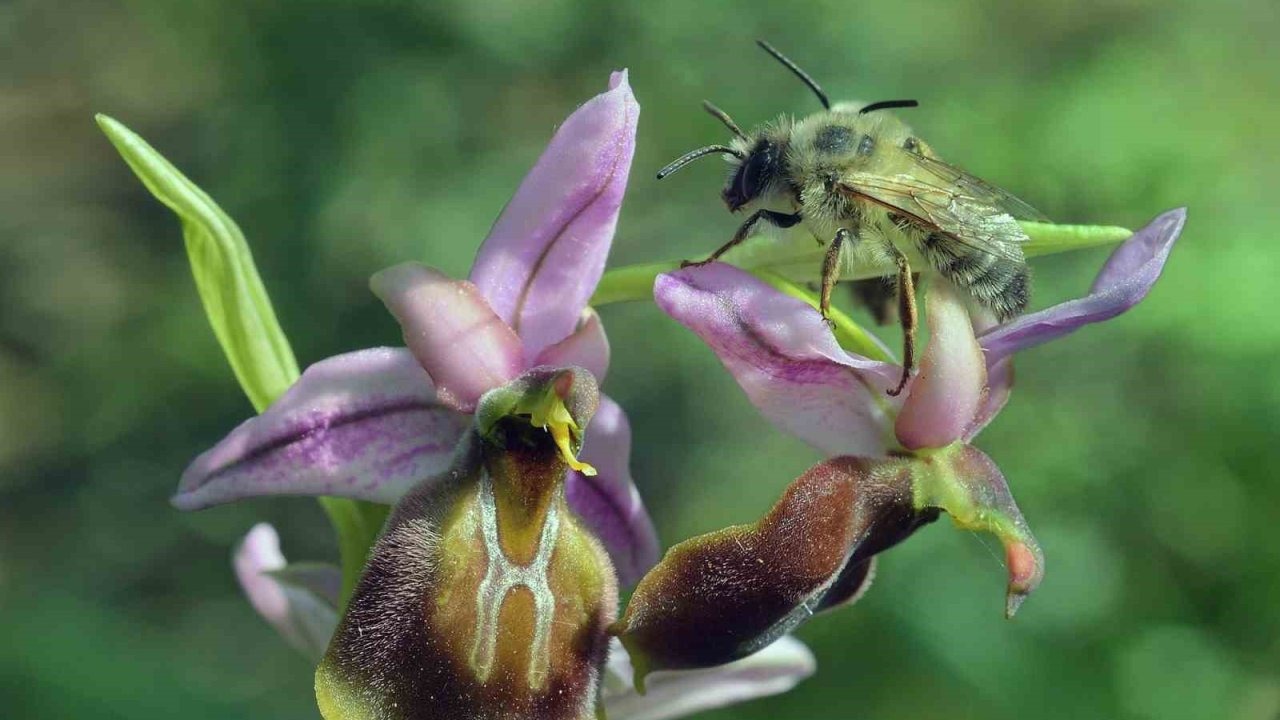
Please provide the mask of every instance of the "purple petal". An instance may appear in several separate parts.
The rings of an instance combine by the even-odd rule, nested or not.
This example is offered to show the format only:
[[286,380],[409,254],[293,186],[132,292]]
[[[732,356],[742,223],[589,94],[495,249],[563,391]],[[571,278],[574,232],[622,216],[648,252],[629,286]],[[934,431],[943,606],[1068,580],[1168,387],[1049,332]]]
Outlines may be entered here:
[[282,396],[261,415],[244,422],[215,447],[201,455],[186,469],[172,503],[181,510],[194,510],[246,497],[266,495],[330,495],[392,503],[417,482],[447,469],[456,443],[469,420],[438,402],[430,379],[406,349],[379,348],[344,354],[316,363]]
[[435,270],[416,263],[404,263],[376,273],[371,280],[372,291],[383,301],[400,322],[406,344],[434,382],[442,402],[462,412],[471,412],[480,396],[492,388],[506,384],[526,368],[519,338],[490,308],[475,286],[468,282],[453,280]]
[[1174,243],[1180,234],[1186,219],[1186,208],[1179,208],[1165,213],[1137,232],[1116,250],[1098,275],[1088,296],[1065,302],[1042,311],[1021,317],[983,334],[979,339],[990,366],[1020,350],[1062,337],[1085,325],[1107,320],[1124,312],[1138,303],[1145,297],[1160,275]]
[[638,694],[631,682],[633,671],[630,660],[621,644],[615,639],[612,644],[603,687],[602,702],[609,720],[667,720],[788,691],[815,671],[816,664],[812,654],[804,644],[789,636],[785,636],[755,654],[720,667],[698,670],[653,672],[646,679],[646,695]]
[[907,449],[936,448],[945,447],[958,439],[973,422],[983,399],[986,387],[986,369],[983,354],[977,343],[967,310],[950,283],[938,279],[929,289],[927,303],[930,339],[922,360],[920,372],[910,388],[909,395],[899,415],[895,428],[898,439]]
[[537,356],[534,365],[545,365],[555,367],[579,366],[589,370],[599,383],[603,383],[610,359],[610,347],[599,316],[593,309],[588,307],[582,311],[577,329],[571,334],[557,343],[546,348]]
[[566,478],[566,497],[570,506],[602,541],[616,568],[620,585],[625,587],[635,584],[657,561],[660,549],[655,530],[630,474],[631,431],[625,413],[615,401],[602,394],[598,408],[587,430],[580,459],[596,467],[597,476],[589,477],[571,470]]
[[[289,569],[280,548],[278,534],[270,524],[260,523],[252,528],[236,551],[233,562],[237,577],[248,599],[258,613],[273,626],[288,643],[312,660],[317,662],[322,657],[338,622],[335,604],[302,586],[281,580],[277,575]],[[329,576],[323,584],[340,584],[340,571],[335,567],[324,566],[324,574]],[[311,573],[318,576],[320,570]]]
[[588,101],[565,121],[496,222],[477,255],[470,277],[499,316],[518,332],[530,357],[570,334],[602,274],[614,232],[632,160],[639,107],[628,84],[626,70],[611,75],[610,90]]
[[896,386],[901,368],[848,353],[841,348],[816,310],[799,300],[789,297],[746,272],[717,263],[658,276],[655,285],[655,299],[660,308],[696,333],[709,345],[758,409],[779,428],[798,437],[830,455],[879,456],[895,444],[891,420],[902,401],[887,396],[885,390]]

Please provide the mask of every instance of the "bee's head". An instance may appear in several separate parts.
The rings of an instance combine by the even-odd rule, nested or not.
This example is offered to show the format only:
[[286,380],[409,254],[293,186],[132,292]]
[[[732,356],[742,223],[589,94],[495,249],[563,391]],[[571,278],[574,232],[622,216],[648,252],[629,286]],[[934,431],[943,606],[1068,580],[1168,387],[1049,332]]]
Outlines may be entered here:
[[774,179],[781,175],[785,136],[774,132],[754,133],[748,137],[727,114],[709,102],[704,102],[704,108],[728,127],[736,135],[730,145],[712,145],[696,149],[678,158],[659,171],[657,178],[662,179],[695,160],[709,155],[718,154],[726,156],[733,166],[728,183],[722,191],[722,197],[731,211],[736,211],[757,199],[768,190]]
[[762,136],[751,144],[744,157],[735,157],[733,161],[736,166],[721,194],[724,201],[732,213],[760,197],[782,171],[782,145],[766,136]]

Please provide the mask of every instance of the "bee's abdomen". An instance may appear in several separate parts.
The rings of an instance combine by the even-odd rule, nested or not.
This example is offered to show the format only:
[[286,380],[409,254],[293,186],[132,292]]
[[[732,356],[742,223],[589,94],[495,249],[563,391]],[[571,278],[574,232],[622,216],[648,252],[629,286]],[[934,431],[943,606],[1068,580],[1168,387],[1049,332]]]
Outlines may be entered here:
[[1001,257],[972,248],[940,233],[930,233],[921,240],[921,251],[937,272],[957,286],[965,289],[982,305],[993,311],[1001,321],[1017,316],[1026,309],[1029,299],[1029,267],[1023,262]]

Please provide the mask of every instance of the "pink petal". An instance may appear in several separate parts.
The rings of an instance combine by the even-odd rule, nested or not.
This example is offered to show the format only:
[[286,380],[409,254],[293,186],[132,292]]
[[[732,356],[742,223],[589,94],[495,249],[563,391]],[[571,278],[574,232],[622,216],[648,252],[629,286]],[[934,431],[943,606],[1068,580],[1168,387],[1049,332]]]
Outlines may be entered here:
[[655,300],[661,309],[692,330],[709,345],[755,405],[772,423],[830,455],[879,456],[895,445],[891,421],[902,401],[888,396],[885,390],[895,387],[901,370],[897,365],[875,361],[843,351],[817,311],[801,301],[785,295],[747,272],[719,263],[658,276],[655,285]]
[[611,75],[610,90],[588,101],[564,122],[493,227],[477,255],[470,277],[499,316],[518,332],[530,357],[571,333],[600,278],[612,240],[632,160],[639,107],[628,84],[626,70]]
[[468,282],[453,280],[433,269],[416,263],[404,263],[376,273],[371,280],[371,288],[400,322],[406,344],[434,382],[442,402],[462,412],[471,412],[482,394],[515,378],[525,367],[520,341],[513,331],[491,309],[475,286]]
[[1174,243],[1180,235],[1186,219],[1186,208],[1180,208],[1165,213],[1137,232],[1114,252],[1095,280],[1089,295],[1019,318],[985,333],[979,338],[990,366],[1020,350],[1062,337],[1085,325],[1110,319],[1128,310],[1145,297],[1161,274]]
[[928,294],[927,305],[930,339],[923,358],[919,374],[910,388],[909,395],[898,417],[895,429],[899,442],[908,449],[934,448],[944,447],[959,439],[973,421],[984,398],[986,383],[985,361],[963,302],[949,283],[939,279],[931,283]]
[[247,497],[266,495],[330,495],[392,503],[417,482],[447,469],[456,443],[468,424],[468,419],[438,402],[430,379],[406,349],[379,348],[336,356],[312,365],[290,389],[263,413],[241,424],[220,443],[197,458],[183,474],[173,505],[184,510],[198,509]]
[[612,643],[603,686],[602,703],[609,720],[667,720],[788,691],[816,671],[816,663],[812,654],[804,644],[789,636],[784,636],[753,655],[719,667],[701,670],[657,671],[647,675],[645,695],[638,694],[631,682],[633,668],[624,648],[615,638]]
[[[236,551],[233,562],[237,577],[245,594],[255,609],[292,646],[315,662],[322,657],[338,622],[336,604],[299,585],[281,580],[278,574],[287,571],[288,567],[280,548],[278,534],[270,524],[260,523],[252,528]],[[333,583],[340,583],[338,568],[323,566]]]
[[589,306],[582,311],[577,329],[558,343],[547,347],[537,357],[533,365],[543,365],[557,367],[578,366],[589,370],[599,383],[603,383],[610,359],[610,346],[598,314]]
[[597,476],[589,477],[575,471],[569,471],[566,481],[566,495],[569,505],[603,543],[614,563],[620,585],[629,586],[637,582],[659,559],[659,546],[655,530],[630,474],[631,430],[625,413],[615,401],[602,394],[599,406],[587,429],[581,459],[596,467]]

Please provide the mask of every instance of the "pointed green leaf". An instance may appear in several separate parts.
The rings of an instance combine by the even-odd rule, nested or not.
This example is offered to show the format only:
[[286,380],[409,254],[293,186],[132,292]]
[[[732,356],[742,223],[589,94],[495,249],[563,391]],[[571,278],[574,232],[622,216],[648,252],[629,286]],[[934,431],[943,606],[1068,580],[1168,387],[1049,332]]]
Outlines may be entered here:
[[233,220],[208,196],[146,142],[119,122],[102,114],[97,116],[98,124],[133,171],[154,196],[179,216],[191,267],[207,316],[236,376],[255,408],[260,412],[298,377],[297,363],[274,312],[243,235]]

